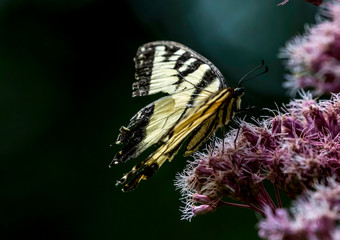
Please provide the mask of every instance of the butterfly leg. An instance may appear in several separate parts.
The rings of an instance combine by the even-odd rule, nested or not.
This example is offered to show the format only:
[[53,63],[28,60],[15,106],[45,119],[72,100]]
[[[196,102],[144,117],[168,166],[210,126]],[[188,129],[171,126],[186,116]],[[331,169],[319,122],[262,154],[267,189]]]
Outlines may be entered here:
[[239,109],[237,112],[240,113],[241,112],[245,112],[252,111],[254,114],[254,109],[258,110],[259,112],[260,110],[258,107],[249,105],[247,107]]
[[[244,97],[243,100],[247,106],[236,111],[239,113],[240,112],[244,112],[253,111],[255,109],[259,111],[261,110],[258,108],[258,107],[250,105],[248,101],[247,102],[247,98]],[[255,113],[254,111],[253,114]]]
[[222,128],[222,135],[223,133],[222,140],[223,138],[222,143],[222,155],[224,155],[225,143],[225,138],[226,132],[225,125],[223,125]]
[[241,126],[232,119],[231,120],[231,121],[233,124],[237,126],[237,131],[236,136],[234,140],[234,147],[236,150],[236,144],[239,134]]
[[237,131],[236,136],[234,140],[234,147],[236,150],[236,145],[239,134],[240,130],[240,126]]

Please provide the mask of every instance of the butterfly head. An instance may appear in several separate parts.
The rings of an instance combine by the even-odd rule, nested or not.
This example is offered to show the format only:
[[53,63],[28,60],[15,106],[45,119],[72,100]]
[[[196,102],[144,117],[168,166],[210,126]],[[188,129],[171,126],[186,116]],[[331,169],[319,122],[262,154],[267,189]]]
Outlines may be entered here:
[[243,96],[244,94],[245,89],[242,87],[238,87],[234,89],[234,93],[233,93],[235,98],[239,98]]
[[237,111],[241,109],[241,98],[244,94],[245,89],[242,87],[239,87],[235,88],[233,93],[233,97],[235,100],[235,105],[236,109],[235,110]]

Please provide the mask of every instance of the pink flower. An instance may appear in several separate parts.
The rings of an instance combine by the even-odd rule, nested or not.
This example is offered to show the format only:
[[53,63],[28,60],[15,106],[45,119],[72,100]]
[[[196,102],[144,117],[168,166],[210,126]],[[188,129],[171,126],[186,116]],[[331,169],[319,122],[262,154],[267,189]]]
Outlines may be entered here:
[[266,127],[256,127],[246,123],[242,128],[243,134],[251,145],[253,157],[257,157],[262,163],[262,170],[266,172],[266,178],[283,190],[292,198],[309,188],[314,184],[315,179],[322,179],[326,177],[336,175],[340,183],[340,94],[333,95],[331,99],[317,102],[313,100],[311,94],[303,94],[303,99],[291,101],[286,108],[286,112],[278,114],[271,118],[267,119],[264,123]]
[[288,88],[294,93],[301,88],[309,88],[314,89],[313,94],[318,95],[325,93],[335,92],[340,92],[340,19],[339,15],[340,11],[340,0],[335,0],[326,4],[322,13],[327,16],[327,20],[325,20],[316,25],[309,27],[304,35],[296,37],[287,43],[285,47],[281,52],[279,56],[287,59],[286,66],[290,74],[286,76],[287,81],[284,83],[284,87]]
[[266,218],[260,221],[259,226],[259,237],[270,240],[285,239],[294,239],[309,240],[307,239],[337,240],[339,235],[339,230],[336,229],[340,216],[340,184],[332,179],[327,179],[327,184],[314,184],[316,191],[307,191],[293,202],[292,206],[289,211],[284,209],[277,209],[275,212],[268,208],[265,212]]
[[[313,188],[315,181],[334,176],[334,181],[340,181],[340,94],[333,95],[331,99],[317,102],[313,99],[311,94],[302,93],[302,98],[290,102],[283,113],[278,112],[275,116],[267,118],[254,124],[240,121],[241,128],[235,143],[237,130],[233,130],[228,133],[224,140],[215,139],[213,144],[203,153],[197,153],[193,162],[189,164],[183,173],[178,175],[176,185],[181,191],[185,205],[183,210],[185,219],[189,219],[199,213],[209,212],[219,207],[228,205],[248,208],[263,214],[269,209],[274,213],[281,205],[278,188],[282,189],[289,197],[295,197],[305,191]],[[274,202],[267,192],[263,184],[263,180],[268,180],[275,185],[277,203]]]

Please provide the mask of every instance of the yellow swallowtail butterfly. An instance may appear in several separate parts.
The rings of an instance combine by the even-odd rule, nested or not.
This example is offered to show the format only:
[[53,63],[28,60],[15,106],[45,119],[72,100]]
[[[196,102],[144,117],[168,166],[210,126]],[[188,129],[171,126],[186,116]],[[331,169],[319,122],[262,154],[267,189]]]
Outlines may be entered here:
[[141,180],[145,180],[151,177],[162,165],[166,160],[171,161],[186,139],[185,156],[192,154],[219,128],[228,124],[241,107],[241,98],[245,91],[240,85],[241,79],[237,88],[232,88],[227,86],[225,79],[218,69],[208,60],[196,52],[181,44],[169,41],[157,41],[142,45],[138,50],[135,58],[136,80],[133,84],[132,96],[144,96],[161,92],[169,94],[153,102],[142,109],[132,117],[128,126],[120,128],[120,133],[115,144],[125,144],[122,150],[116,154],[110,166],[138,157],[141,153],[151,146],[158,145],[158,149],[146,159],[133,167],[131,171],[123,176],[116,184],[123,185],[123,191],[133,190]]

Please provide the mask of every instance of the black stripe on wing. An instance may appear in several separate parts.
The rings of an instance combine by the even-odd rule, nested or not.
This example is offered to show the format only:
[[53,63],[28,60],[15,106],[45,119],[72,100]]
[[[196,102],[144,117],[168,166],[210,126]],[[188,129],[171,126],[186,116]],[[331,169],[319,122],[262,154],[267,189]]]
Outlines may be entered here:
[[218,127],[218,118],[216,113],[215,115],[204,121],[200,126],[195,129],[194,130],[188,138],[188,139],[184,155],[185,157],[190,155],[198,149],[202,144],[206,142],[206,141],[215,131]]
[[[133,83],[133,96],[143,96],[160,92],[165,92],[171,94],[177,91],[183,91],[183,89],[171,88],[171,86],[181,84],[184,80],[185,77],[194,72],[203,64],[207,64],[211,70],[210,72],[211,78],[207,79],[207,81],[217,78],[219,81],[219,85],[218,90],[226,87],[225,79],[218,69],[208,60],[196,52],[181,44],[169,41],[157,41],[142,45],[138,50],[135,59],[135,64],[136,70],[135,77],[137,81]],[[150,86],[159,85],[159,81],[162,81],[164,78],[164,82],[161,88],[157,89],[150,93]],[[156,78],[161,75],[160,79]],[[168,81],[170,77],[172,81]]]

